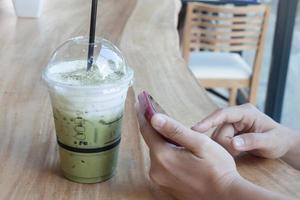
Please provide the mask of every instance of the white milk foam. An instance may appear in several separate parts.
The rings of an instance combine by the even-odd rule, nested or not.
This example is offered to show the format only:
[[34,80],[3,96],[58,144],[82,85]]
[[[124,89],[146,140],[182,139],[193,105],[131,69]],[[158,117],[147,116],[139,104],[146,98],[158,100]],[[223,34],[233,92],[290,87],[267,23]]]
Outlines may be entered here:
[[125,75],[124,72],[116,70],[115,68],[108,63],[100,60],[95,63],[89,71],[86,70],[87,66],[87,60],[77,60],[75,61],[61,62],[54,65],[50,67],[46,73],[47,77],[53,81],[65,84],[74,86],[95,85],[99,85],[107,83],[112,83],[115,81],[121,79]]
[[86,60],[76,60],[78,61],[62,62],[52,66],[48,70],[46,76],[52,81],[72,86],[83,86],[76,89],[68,88],[70,87],[58,86],[50,87],[50,95],[52,99],[53,108],[55,108],[68,113],[80,113],[86,117],[97,117],[102,116],[105,118],[113,118],[119,115],[123,112],[124,105],[128,87],[126,86],[121,89],[111,93],[104,94],[96,88],[85,88],[84,86],[99,86],[106,83],[112,83],[118,80],[124,76],[124,74],[118,73],[108,73],[105,71],[106,76],[104,76],[96,65],[90,72],[86,72]]

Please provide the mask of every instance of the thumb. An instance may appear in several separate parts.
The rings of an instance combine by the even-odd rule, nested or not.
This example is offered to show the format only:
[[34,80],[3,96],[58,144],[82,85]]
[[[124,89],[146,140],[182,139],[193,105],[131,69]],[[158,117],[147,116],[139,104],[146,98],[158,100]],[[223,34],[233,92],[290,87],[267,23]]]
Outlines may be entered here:
[[167,138],[184,147],[197,154],[199,154],[199,145],[200,147],[203,142],[206,142],[203,140],[209,139],[207,135],[202,134],[198,134],[175,120],[165,115],[161,114],[155,114],[151,119],[151,123],[154,129]]
[[232,141],[232,145],[235,150],[242,151],[248,151],[256,149],[261,149],[266,147],[268,143],[268,141],[264,134],[260,133],[244,133],[246,134],[239,135],[233,138]]

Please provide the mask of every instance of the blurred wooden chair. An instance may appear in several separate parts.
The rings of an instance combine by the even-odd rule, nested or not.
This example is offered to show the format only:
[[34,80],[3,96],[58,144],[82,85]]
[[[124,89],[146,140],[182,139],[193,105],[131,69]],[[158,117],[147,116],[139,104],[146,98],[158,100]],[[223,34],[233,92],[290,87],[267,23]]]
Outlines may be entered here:
[[[229,105],[235,105],[238,91],[240,89],[248,89],[247,99],[251,104],[256,104],[257,91],[263,55],[265,39],[267,32],[269,13],[270,11],[268,6],[264,5],[235,6],[231,5],[213,5],[201,3],[188,3],[186,16],[183,33],[183,42],[182,46],[183,52],[183,56],[189,67],[195,76],[205,88],[227,88],[229,91]],[[255,54],[252,67],[242,58],[241,53],[245,51],[253,51]]]

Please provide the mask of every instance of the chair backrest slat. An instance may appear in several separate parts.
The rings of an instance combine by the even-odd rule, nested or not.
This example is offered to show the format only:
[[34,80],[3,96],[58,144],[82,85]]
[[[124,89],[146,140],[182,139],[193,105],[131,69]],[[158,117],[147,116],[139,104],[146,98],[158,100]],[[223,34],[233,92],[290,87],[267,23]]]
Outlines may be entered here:
[[266,14],[267,6],[263,5],[240,6],[226,5],[213,5],[201,3],[188,3],[187,13],[184,30],[184,38],[183,43],[184,57],[188,62],[189,51],[196,51],[206,50],[211,51],[234,51],[257,50],[264,30],[264,24],[266,21]]
[[[247,45],[249,46],[243,45],[226,46],[217,46],[206,44],[202,44],[202,48],[206,50],[213,51],[231,52],[236,52],[248,50],[252,50],[253,49],[253,45]],[[197,46],[191,45],[191,51],[195,51],[193,50],[200,48]]]
[[254,13],[258,13],[265,12],[265,5],[256,5],[238,6],[233,6],[229,4],[225,5],[217,5],[202,3],[193,2],[188,4],[194,7],[198,7],[192,12],[196,13],[198,11],[203,11],[213,13],[222,13],[239,14]]
[[193,23],[191,24],[200,29],[207,29],[212,28],[211,32],[212,31],[213,33],[213,31],[222,29],[234,31],[245,31],[245,29],[250,30],[258,30],[258,32],[261,28],[261,24],[241,23],[240,24],[234,23],[217,23],[201,21],[197,23]]
[[[259,37],[260,33],[260,31],[253,30],[243,31],[234,31],[236,32],[224,30],[219,30],[211,32],[212,31],[208,30],[203,29],[205,30],[201,30],[201,35],[213,36],[217,36],[222,35],[225,37],[230,37],[228,38],[235,37]],[[198,34],[198,30],[195,30],[195,33],[192,29],[191,32],[191,34],[192,36],[196,34]]]
[[[221,17],[213,15],[207,15],[199,13],[200,16],[203,21],[214,21],[212,20],[221,21],[227,21],[235,23],[241,23],[245,22],[245,17],[240,17],[236,16],[232,18],[225,17]],[[256,24],[261,23],[261,22],[263,19],[263,17],[259,16],[248,16],[247,19],[247,23],[251,23]],[[198,21],[198,19],[196,18],[192,20],[194,20]]]

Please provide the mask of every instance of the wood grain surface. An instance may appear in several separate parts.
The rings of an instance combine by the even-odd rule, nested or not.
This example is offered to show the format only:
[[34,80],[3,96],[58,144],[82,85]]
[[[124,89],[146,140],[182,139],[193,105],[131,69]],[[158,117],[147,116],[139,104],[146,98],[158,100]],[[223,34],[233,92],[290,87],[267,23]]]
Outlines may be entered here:
[[[107,38],[117,44],[123,52],[131,66],[135,71],[135,84],[128,94],[118,168],[116,176],[108,181],[98,184],[80,184],[71,182],[63,178],[59,168],[53,119],[47,90],[41,79],[41,73],[53,51],[60,44],[68,38],[80,35],[87,35],[88,31],[90,2],[83,0],[47,0],[42,17],[38,19],[19,19],[15,17],[11,0],[0,0],[0,136],[0,199],[54,199],[58,200],[67,199],[75,200],[80,199],[124,200],[145,199],[172,199],[150,182],[148,176],[149,160],[146,147],[140,135],[133,107],[137,93],[143,89],[147,89],[155,97],[171,116],[189,126],[201,119],[216,108],[187,69],[180,54],[178,38],[176,30],[177,17],[180,6],[179,0],[100,0],[97,27],[97,35]],[[239,170],[244,177],[269,189],[300,197],[300,173],[281,161],[260,159],[249,156],[237,159]]]

